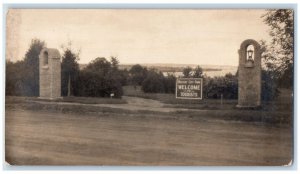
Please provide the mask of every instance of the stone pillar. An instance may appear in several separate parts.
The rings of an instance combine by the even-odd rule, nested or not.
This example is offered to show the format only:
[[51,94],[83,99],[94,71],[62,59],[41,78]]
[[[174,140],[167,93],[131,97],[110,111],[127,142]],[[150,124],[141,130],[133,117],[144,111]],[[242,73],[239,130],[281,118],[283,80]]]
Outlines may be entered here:
[[[238,80],[238,103],[237,107],[242,108],[252,108],[259,107],[261,104],[261,55],[262,51],[260,45],[254,40],[250,39],[243,41],[238,52],[239,54]],[[247,48],[251,45],[252,45],[254,49],[252,60],[247,53]]]
[[43,48],[40,53],[39,58],[39,80],[40,98],[47,99],[56,99],[61,97],[61,57],[59,52],[57,49],[49,48]]

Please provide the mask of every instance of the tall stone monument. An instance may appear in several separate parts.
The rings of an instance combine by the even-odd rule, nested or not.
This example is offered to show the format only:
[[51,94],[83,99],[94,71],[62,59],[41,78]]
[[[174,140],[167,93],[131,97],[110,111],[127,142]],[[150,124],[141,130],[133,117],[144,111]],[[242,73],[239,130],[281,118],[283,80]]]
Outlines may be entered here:
[[61,97],[61,57],[59,52],[57,49],[49,48],[43,48],[40,53],[39,58],[39,80],[40,98],[47,99],[56,99]]
[[238,52],[239,54],[238,80],[238,103],[237,107],[242,108],[252,108],[259,107],[261,104],[261,55],[262,51],[260,46],[259,43],[254,40],[250,39],[243,41]]

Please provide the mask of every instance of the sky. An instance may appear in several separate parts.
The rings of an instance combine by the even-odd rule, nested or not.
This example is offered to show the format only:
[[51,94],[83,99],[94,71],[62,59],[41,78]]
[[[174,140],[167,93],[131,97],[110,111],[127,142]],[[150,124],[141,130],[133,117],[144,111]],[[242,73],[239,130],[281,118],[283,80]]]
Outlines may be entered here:
[[116,56],[122,64],[168,63],[179,64],[220,65],[238,65],[238,50],[241,43],[246,39],[265,40],[270,40],[268,33],[269,28],[263,21],[261,17],[266,11],[262,9],[205,10],[201,9],[108,9],[9,9],[6,21],[6,58],[14,61],[23,59],[32,39],[35,38],[45,41],[48,48],[55,48],[59,49],[62,55],[62,45],[67,45],[71,42],[72,50],[76,51],[80,50],[80,58],[79,63],[88,63],[92,60],[98,57],[105,57]]

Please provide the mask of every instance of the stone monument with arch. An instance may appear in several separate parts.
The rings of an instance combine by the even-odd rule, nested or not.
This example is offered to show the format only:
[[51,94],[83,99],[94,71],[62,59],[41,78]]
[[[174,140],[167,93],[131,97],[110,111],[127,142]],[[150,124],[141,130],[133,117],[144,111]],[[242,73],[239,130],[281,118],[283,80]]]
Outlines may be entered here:
[[39,93],[40,98],[47,99],[56,99],[61,97],[61,57],[59,52],[57,49],[49,48],[43,48],[40,53],[39,56]]
[[243,41],[238,51],[239,55],[238,78],[238,103],[237,107],[240,108],[253,108],[260,107],[261,103],[261,55],[262,51],[260,45],[257,41],[250,39]]

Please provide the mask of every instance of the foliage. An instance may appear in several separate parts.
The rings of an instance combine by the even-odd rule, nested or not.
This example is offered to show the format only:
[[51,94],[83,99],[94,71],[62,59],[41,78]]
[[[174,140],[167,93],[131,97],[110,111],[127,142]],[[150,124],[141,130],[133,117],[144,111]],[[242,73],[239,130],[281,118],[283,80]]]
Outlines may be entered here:
[[165,93],[171,93],[175,94],[176,84],[176,77],[172,74],[168,74],[166,75],[168,76],[164,77],[164,81]]
[[130,77],[130,79],[129,80],[132,85],[142,85],[143,82],[147,76],[147,68],[140,66],[142,65],[137,64],[135,65],[133,65],[129,71]]
[[23,84],[26,89],[24,92],[24,95],[29,96],[39,96],[39,55],[41,51],[45,45],[45,42],[41,41],[38,39],[33,39],[31,42],[30,48],[28,50],[25,55],[24,62],[25,70],[23,75],[24,79]]
[[113,57],[113,55],[110,59],[111,64],[112,68],[112,72],[115,72],[115,74],[113,75],[118,76],[118,80],[119,80],[122,86],[127,85],[127,81],[129,80],[129,73],[127,69],[121,70],[118,69],[119,63],[119,59],[118,61],[117,57]]
[[231,74],[232,73],[229,73],[224,76],[220,77],[208,77],[206,76],[204,77],[203,92],[205,98],[212,98],[216,99],[217,98],[221,98],[221,95],[223,95],[223,98],[228,99],[237,99],[238,93],[238,81],[236,76]]
[[203,70],[199,65],[195,68],[193,76],[195,78],[199,78],[203,77]]
[[294,13],[292,9],[280,9],[276,10],[268,10],[262,17],[264,21],[270,28],[269,35],[273,38],[269,44],[262,40],[261,44],[264,50],[263,56],[266,66],[267,70],[270,70],[277,74],[280,86],[289,87],[293,86],[293,73],[294,51]]
[[38,39],[32,39],[29,48],[26,53],[24,59],[15,63],[8,61],[6,63],[6,95],[13,95],[34,96],[39,96],[39,56],[40,52],[45,45],[45,42],[41,41]]
[[110,62],[105,59],[107,58],[99,57],[97,58],[87,65],[87,67],[82,70],[79,75],[77,89],[78,87],[78,95],[81,96],[105,97],[109,97],[112,92],[116,98],[121,97],[123,93],[122,88],[121,80],[122,76],[119,74],[121,74],[117,67],[116,61],[113,58],[111,62]]
[[[139,70],[135,72],[141,72],[136,74],[142,75],[138,77],[140,78],[143,76],[145,76],[145,78],[141,79],[142,83],[141,84],[141,90],[142,88],[143,92],[150,93],[175,93],[176,76],[169,74],[166,76],[164,76],[162,72],[155,69],[151,69],[149,70],[146,68],[139,65],[136,65],[134,69],[137,70],[137,69]],[[134,79],[139,79],[137,78],[131,78],[131,80]],[[132,72],[132,70],[128,72]],[[135,83],[133,84],[137,84],[139,83]]]
[[[225,99],[237,99],[238,97],[238,79],[236,75],[231,75],[233,74],[229,73],[224,76],[220,77],[204,77],[204,82],[203,91],[205,98],[211,98],[211,99],[215,98],[220,98],[222,94]],[[273,71],[269,71],[263,70],[262,73],[261,97],[262,101],[269,101],[274,99],[279,95],[279,91],[276,82],[276,75]]]
[[118,69],[119,61],[117,58],[117,57],[112,56],[110,59],[111,65],[113,69],[113,70],[117,70]]
[[120,81],[122,85],[123,86],[127,85],[129,82],[128,83],[129,79],[129,71],[126,69],[122,70],[119,70],[120,80]]
[[188,66],[189,67],[185,67],[183,70],[183,76],[184,78],[188,78],[191,77],[192,73],[192,68]]
[[78,77],[79,73],[79,65],[77,61],[79,60],[79,53],[75,54],[70,48],[66,48],[64,51],[62,58],[61,69],[61,79],[62,89],[61,87],[62,92],[62,96],[67,96],[68,94],[68,88],[69,78],[70,80],[71,87],[70,91],[71,96],[72,95],[76,95],[78,91],[77,84]]
[[273,72],[275,71],[262,70],[262,80],[261,99],[265,101],[269,101],[275,99],[279,94],[279,90],[278,90],[276,73]]
[[145,80],[142,83],[142,90],[147,93],[164,93],[165,91],[164,81],[164,77],[162,73],[161,72],[157,72],[153,69],[152,69],[147,72],[147,76]]
[[183,69],[182,71],[184,79],[185,78],[202,78],[203,76],[203,70],[199,65],[193,69],[192,67],[188,66],[184,68]]
[[23,83],[24,78],[23,73],[19,73],[24,71],[24,61],[18,61],[15,63],[14,63],[10,61],[6,61],[6,89],[5,91],[6,95],[18,96],[23,94],[23,91],[25,91]]

